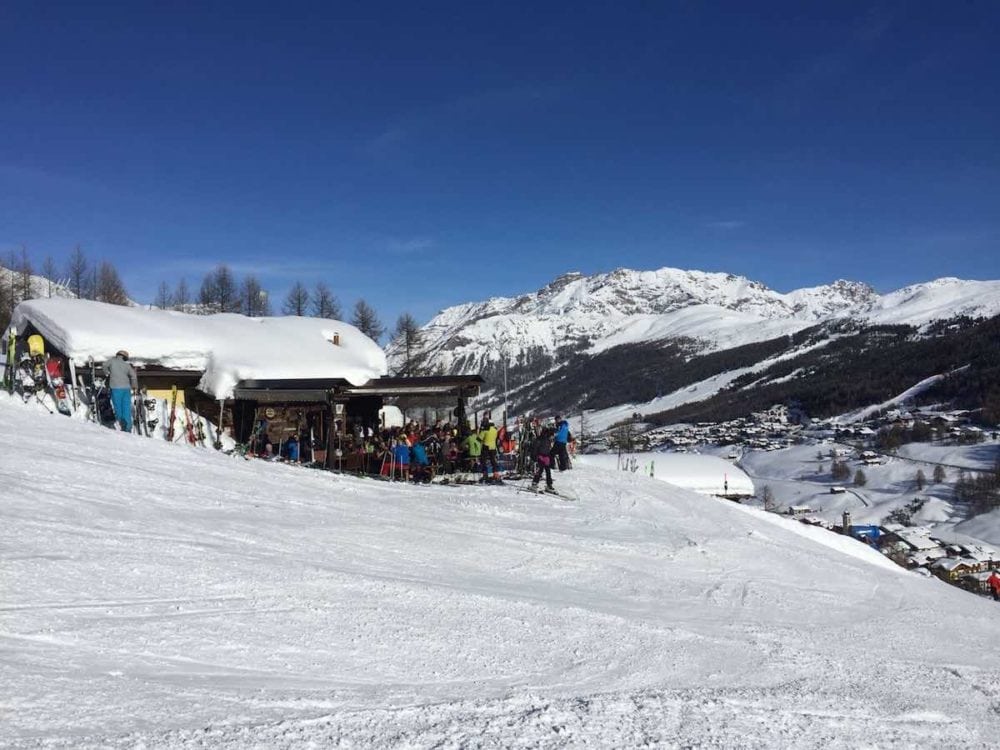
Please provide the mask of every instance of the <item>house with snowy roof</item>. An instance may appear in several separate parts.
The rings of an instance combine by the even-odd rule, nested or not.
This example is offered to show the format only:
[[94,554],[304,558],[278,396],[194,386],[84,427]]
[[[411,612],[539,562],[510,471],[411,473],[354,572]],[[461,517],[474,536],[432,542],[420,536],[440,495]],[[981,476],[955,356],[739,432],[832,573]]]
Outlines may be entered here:
[[929,529],[921,527],[894,527],[892,529],[886,528],[886,533],[882,534],[877,543],[878,549],[898,563],[908,568],[922,567],[928,565],[934,561],[948,556],[947,550],[939,539],[932,537]]
[[929,566],[931,571],[941,579],[954,584],[964,576],[982,572],[981,565],[976,561],[969,558],[960,558],[944,557],[933,561]]
[[978,544],[970,544],[957,542],[948,546],[949,557],[964,557],[972,560],[979,564],[981,570],[992,570],[1000,568],[1000,553],[991,547]]
[[305,430],[317,445],[332,445],[335,435],[346,430],[350,422],[378,428],[379,409],[388,398],[413,397],[444,399],[461,414],[467,397],[477,395],[483,382],[480,375],[400,378],[387,376],[386,355],[380,346],[351,324],[335,320],[292,316],[255,318],[229,313],[201,316],[176,311],[112,305],[88,300],[52,298],[24,301],[15,308],[10,327],[20,342],[36,333],[44,339],[47,356],[63,358],[74,394],[86,392],[102,374],[102,364],[120,350],[126,350],[138,374],[140,388],[162,403],[176,388],[178,405],[196,412],[238,442],[246,441],[262,417],[279,433]]

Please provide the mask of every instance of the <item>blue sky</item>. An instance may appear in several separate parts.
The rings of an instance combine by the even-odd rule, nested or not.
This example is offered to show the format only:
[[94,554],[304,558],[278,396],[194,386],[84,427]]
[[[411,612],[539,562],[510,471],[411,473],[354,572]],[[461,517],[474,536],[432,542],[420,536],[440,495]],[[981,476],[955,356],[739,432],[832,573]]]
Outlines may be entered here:
[[151,302],[159,283],[185,277],[195,289],[206,271],[219,262],[259,276],[277,303],[294,280],[328,282],[346,308],[363,296],[389,325],[405,309],[423,321],[448,304],[534,290],[562,272],[669,266],[743,274],[781,291],[850,277],[885,291],[940,276],[1000,279],[1000,2],[683,2],[433,2],[2,4],[0,10],[0,252],[26,245],[37,267],[48,254],[62,264],[77,243],[91,258],[115,261],[133,297]]

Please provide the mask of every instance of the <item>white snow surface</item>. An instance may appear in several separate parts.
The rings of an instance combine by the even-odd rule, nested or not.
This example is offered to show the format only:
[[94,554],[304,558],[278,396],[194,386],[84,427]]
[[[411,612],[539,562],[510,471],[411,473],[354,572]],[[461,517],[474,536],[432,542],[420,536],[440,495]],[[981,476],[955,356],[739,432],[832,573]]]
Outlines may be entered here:
[[865,407],[846,413],[835,418],[836,422],[848,424],[863,421],[879,411],[885,410],[893,406],[904,406],[912,402],[916,397],[954,372],[958,372],[966,366],[962,366],[949,373],[930,376],[920,381],[896,396],[881,403]]
[[825,545],[806,535],[824,532],[643,477],[583,465],[556,476],[556,485],[579,496],[575,503],[500,487],[405,486],[244,459],[111,431],[43,413],[0,396],[0,746],[9,748],[320,747],[995,747],[1000,695],[1000,605],[890,566],[865,546],[830,534]]
[[[387,373],[383,349],[353,326],[338,320],[297,317],[252,318],[236,314],[194,315],[182,312],[111,305],[87,300],[53,298],[25,301],[16,307],[11,324],[22,334],[29,322],[58,350],[81,363],[92,358],[100,363],[122,349],[128,350],[132,362],[138,365],[155,364],[170,368],[205,371],[198,388],[218,398],[230,398],[234,386],[243,379],[318,378],[343,378],[358,386]],[[335,334],[339,335],[339,346],[332,343]]]
[[638,452],[620,459],[616,454],[594,454],[577,456],[574,461],[579,464],[611,471],[622,472],[620,466],[624,462],[627,470],[630,464],[630,459],[634,458],[638,473],[658,479],[700,494],[715,495],[729,494],[734,495],[753,495],[755,491],[753,483],[749,476],[731,462],[715,456],[696,454],[682,454],[662,452]]
[[[938,538],[968,542],[983,542],[1000,547],[1000,511],[970,517],[967,505],[953,501],[953,484],[960,472],[989,472],[1000,458],[1000,442],[990,440],[980,444],[962,446],[914,443],[901,446],[894,456],[882,455],[882,465],[866,465],[856,458],[856,449],[846,445],[828,444],[795,446],[775,451],[744,451],[739,466],[751,477],[759,492],[770,486],[779,511],[793,505],[811,507],[811,516],[833,523],[840,522],[843,511],[850,511],[854,524],[884,524],[891,513],[918,500],[923,501],[923,507],[913,515],[912,524],[928,525]],[[866,476],[865,486],[855,486],[851,479],[835,480],[831,474],[830,450],[841,450],[852,474],[860,469]],[[933,482],[934,469],[938,465],[944,470],[944,483]],[[924,489],[917,489],[916,478],[918,471],[924,474]],[[831,495],[830,486],[844,486],[847,492]]]

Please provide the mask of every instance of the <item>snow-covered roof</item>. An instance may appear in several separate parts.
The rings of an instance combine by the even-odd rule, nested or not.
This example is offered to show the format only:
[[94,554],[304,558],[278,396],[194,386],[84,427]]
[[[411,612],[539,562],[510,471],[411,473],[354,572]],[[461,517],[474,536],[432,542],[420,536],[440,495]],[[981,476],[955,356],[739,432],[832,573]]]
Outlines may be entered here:
[[935,549],[920,551],[908,556],[907,558],[913,565],[925,565],[946,556],[945,550],[939,547]]
[[977,565],[977,561],[967,558],[942,558],[937,560],[930,566],[933,568],[939,568],[951,572],[962,566],[971,568]]
[[978,545],[961,545],[966,557],[979,562],[989,562],[995,560],[1000,559],[996,551],[990,548]]
[[218,398],[230,397],[237,382],[248,379],[342,378],[357,386],[387,373],[385,354],[380,346],[350,324],[331,319],[292,317],[252,318],[236,314],[194,315],[180,312],[111,305],[87,300],[53,298],[24,301],[16,307],[11,323],[20,335],[31,324],[49,344],[80,363],[91,359],[101,362],[124,348],[135,365],[156,365],[175,369],[203,371],[198,388]]
[[921,528],[909,528],[895,532],[898,537],[912,548],[916,550],[931,550],[939,547],[938,542],[931,538],[929,529]]

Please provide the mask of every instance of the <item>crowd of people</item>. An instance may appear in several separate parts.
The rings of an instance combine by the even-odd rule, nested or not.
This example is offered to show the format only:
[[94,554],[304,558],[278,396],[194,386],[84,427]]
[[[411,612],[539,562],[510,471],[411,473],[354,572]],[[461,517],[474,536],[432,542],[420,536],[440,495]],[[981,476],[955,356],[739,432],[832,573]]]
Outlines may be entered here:
[[[401,427],[379,430],[354,426],[339,435],[334,444],[334,453],[327,461],[327,465],[340,470],[412,482],[448,481],[502,484],[505,478],[531,476],[533,486],[538,487],[544,475],[546,489],[553,490],[552,468],[562,471],[570,468],[569,447],[574,441],[567,421],[559,417],[548,425],[538,418],[523,420],[513,430],[495,423],[486,415],[477,427],[440,421],[429,426],[412,421]],[[293,437],[275,445],[268,436],[266,423],[259,426],[252,440],[257,444],[252,452],[296,460],[311,460],[308,446],[299,447],[302,441]]]

